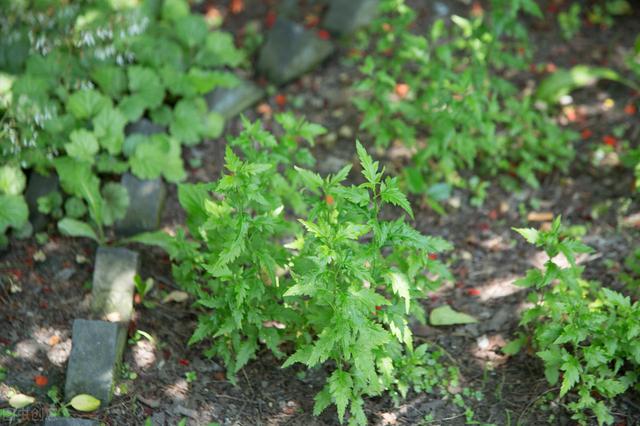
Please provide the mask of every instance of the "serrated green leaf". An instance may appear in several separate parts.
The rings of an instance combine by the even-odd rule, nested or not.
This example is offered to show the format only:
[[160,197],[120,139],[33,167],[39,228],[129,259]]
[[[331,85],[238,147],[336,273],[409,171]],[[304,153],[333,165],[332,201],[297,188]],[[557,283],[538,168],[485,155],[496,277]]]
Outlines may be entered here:
[[342,422],[348,403],[352,396],[353,381],[349,373],[338,369],[334,371],[328,380],[329,386],[329,390],[337,408],[339,420]]
[[228,33],[220,31],[216,31],[208,34],[205,40],[204,46],[197,52],[195,60],[197,64],[203,67],[218,67],[226,65],[233,67],[238,66],[244,59],[244,55],[235,46],[232,36]]
[[413,218],[413,213],[410,205],[404,193],[402,193],[399,187],[397,182],[397,178],[386,178],[384,182],[381,183],[380,190],[380,195],[383,201],[400,207],[404,210]]
[[127,80],[126,75],[122,67],[116,66],[112,66],[101,64],[92,72],[91,77],[98,85],[102,92],[113,98],[118,98],[126,90],[127,84]]
[[378,184],[380,177],[378,174],[379,162],[374,162],[372,158],[358,140],[356,142],[356,146],[357,154],[359,158],[363,171],[363,175],[368,182],[372,185]]
[[525,238],[526,241],[532,244],[536,244],[538,241],[539,236],[539,232],[536,230],[532,228],[511,228]]
[[563,379],[561,387],[559,396],[561,397],[565,395],[574,385],[580,381],[580,376],[581,368],[577,360],[573,357],[569,357],[569,359],[562,364],[560,368],[564,372]]
[[397,272],[391,272],[389,275],[393,292],[403,299],[405,303],[405,310],[406,314],[409,314],[410,308],[410,301],[411,299],[409,289],[409,283],[407,277],[403,273]]
[[318,416],[330,405],[332,401],[331,394],[328,387],[324,387],[320,392],[315,395],[314,400],[315,401],[313,411],[313,416]]

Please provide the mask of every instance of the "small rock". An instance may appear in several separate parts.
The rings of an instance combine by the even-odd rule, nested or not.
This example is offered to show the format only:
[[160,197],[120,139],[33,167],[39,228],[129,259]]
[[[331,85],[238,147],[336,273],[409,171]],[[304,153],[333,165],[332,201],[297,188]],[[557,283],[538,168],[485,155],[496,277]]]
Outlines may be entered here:
[[241,113],[256,103],[265,96],[265,91],[254,83],[248,80],[242,80],[237,86],[230,88],[218,88],[206,95],[205,98],[209,107],[210,111],[216,112],[220,114],[227,120]]
[[33,172],[30,176],[25,194],[25,198],[29,208],[29,220],[33,226],[34,232],[39,232],[45,229],[48,223],[48,219],[47,216],[39,212],[38,209],[37,199],[59,189],[59,181],[57,176],[53,174],[46,176]]
[[155,123],[145,118],[143,118],[126,126],[125,131],[125,135],[138,134],[147,135],[147,136],[160,133],[166,133],[166,127]]
[[133,309],[134,277],[137,273],[139,265],[139,257],[137,253],[124,248],[99,247],[97,251],[93,277],[92,300],[92,312],[101,319],[108,319],[126,323],[130,321]]
[[349,139],[353,137],[353,132],[352,128],[346,125],[344,125],[340,127],[339,131],[339,135],[344,138],[347,139]]
[[111,400],[114,384],[123,352],[126,339],[126,329],[120,325],[109,322],[78,319],[73,322],[72,339],[72,348],[67,370],[65,389],[65,397],[67,401],[79,394],[89,394],[100,400],[104,408]]
[[54,275],[54,281],[63,282],[67,281],[76,273],[76,269],[72,268],[63,268]]
[[483,335],[477,338],[477,345],[480,350],[484,350],[488,348],[489,346],[489,340],[486,335]]
[[321,174],[328,174],[337,172],[349,163],[347,160],[333,156],[334,155],[328,155],[323,161],[319,162],[317,166],[318,170]]
[[442,2],[437,1],[433,3],[433,7],[436,15],[439,17],[444,17],[448,16],[450,12],[449,8],[446,4]]
[[160,221],[166,198],[166,188],[164,182],[160,178],[152,180],[141,180],[126,172],[122,177],[121,182],[123,186],[127,189],[131,202],[124,218],[115,224],[116,232],[122,236],[130,236],[139,233],[153,231],[159,229]]
[[377,13],[379,0],[331,0],[323,25],[334,34],[343,35],[351,34],[356,30],[368,24],[373,20]]
[[258,69],[276,84],[283,84],[296,78],[315,67],[330,55],[334,50],[332,43],[317,36],[313,31],[307,30],[300,25],[282,18],[278,18],[266,37],[266,41],[259,54]]
[[47,417],[45,421],[44,426],[91,426],[98,425],[98,422],[90,419],[82,419],[67,417]]

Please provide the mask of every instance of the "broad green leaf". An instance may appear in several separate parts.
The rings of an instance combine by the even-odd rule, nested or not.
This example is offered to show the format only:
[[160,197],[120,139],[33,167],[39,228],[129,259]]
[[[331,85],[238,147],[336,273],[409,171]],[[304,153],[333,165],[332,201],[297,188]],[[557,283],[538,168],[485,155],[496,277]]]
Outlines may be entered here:
[[4,234],[7,228],[11,227],[15,229],[21,229],[27,222],[29,213],[27,204],[24,198],[20,195],[0,195],[0,234]]
[[181,156],[180,144],[175,140],[163,134],[153,135],[137,145],[130,161],[132,172],[138,177],[142,179],[154,179],[162,175],[170,182],[178,182],[182,180],[186,177]]
[[162,104],[165,95],[164,88],[158,75],[153,69],[140,66],[130,66],[128,69],[129,87],[131,91],[137,95],[144,101],[144,105],[146,109],[154,109],[158,107]]
[[136,94],[132,94],[134,95],[124,96],[118,105],[118,109],[129,122],[134,122],[140,119],[144,112],[147,107],[147,103],[142,95]]
[[23,193],[26,185],[26,177],[18,165],[4,164],[0,169],[0,194],[13,195],[19,195]]
[[112,66],[101,64],[92,72],[91,77],[98,85],[102,92],[113,98],[118,98],[126,90],[127,84],[127,80],[126,75],[122,67],[112,65]]
[[122,146],[124,142],[124,129],[127,121],[124,115],[117,109],[111,108],[105,108],[94,118],[93,123],[95,136],[98,140],[99,144],[111,154],[114,155],[119,154],[122,150]]
[[206,118],[207,114],[207,109],[206,104],[202,98],[195,99],[184,99],[178,102],[175,107],[172,121],[170,124],[170,131],[173,136],[182,143],[189,145],[193,145],[199,143],[205,131]]
[[215,31],[208,34],[205,40],[204,46],[199,49],[195,59],[196,63],[203,67],[218,67],[226,65],[233,67],[237,66],[243,61],[244,56],[240,50],[236,49],[232,36],[228,33],[220,31]]
[[24,394],[19,393],[15,394],[9,398],[9,405],[15,409],[20,409],[32,404],[35,402],[35,398]]
[[294,168],[300,176],[305,186],[310,189],[314,191],[323,186],[323,181],[322,177],[318,174],[308,170],[295,166]]
[[609,68],[595,67],[584,65],[577,65],[569,70],[562,69],[555,72],[541,82],[536,91],[536,97],[540,100],[553,104],[557,103],[563,96],[567,95],[573,90],[595,84],[598,80],[603,79],[611,80],[625,84],[637,90],[637,85],[630,81],[622,77],[615,71]]
[[80,394],[73,397],[69,403],[73,408],[79,411],[84,412],[91,412],[97,410],[100,406],[101,402],[96,398],[90,395],[86,394]]
[[74,237],[87,237],[99,242],[99,239],[91,226],[85,222],[74,219],[69,218],[65,218],[58,222],[58,228],[62,234]]
[[95,160],[95,157],[99,149],[98,142],[94,134],[84,129],[71,131],[70,138],[71,142],[65,144],[66,153],[71,157],[79,161],[93,164]]
[[127,189],[119,183],[109,182],[102,187],[102,197],[104,202],[103,207],[103,223],[108,226],[125,217],[130,201]]
[[81,198],[73,196],[75,197],[70,197],[66,200],[64,205],[66,216],[73,219],[78,219],[85,215],[87,211],[86,205]]
[[177,250],[174,245],[175,239],[164,231],[155,231],[153,232],[148,232],[137,234],[124,240],[123,242],[141,243],[142,244],[159,247],[169,254],[170,257],[175,257],[177,254]]
[[518,338],[510,341],[502,348],[502,352],[508,355],[514,355],[518,353],[519,352],[526,341],[526,336],[522,336]]
[[210,112],[206,115],[205,122],[205,126],[203,129],[203,136],[214,139],[219,137],[222,133],[224,129],[225,122],[224,118],[221,114],[214,112]]
[[185,0],[165,0],[162,5],[162,16],[163,20],[168,21],[175,21],[189,15],[190,11],[189,7],[189,3]]
[[173,26],[176,36],[185,47],[192,48],[198,45],[202,44],[209,31],[207,24],[202,15],[198,14],[188,14],[175,19]]
[[454,325],[476,323],[477,321],[475,318],[467,314],[461,313],[454,310],[448,305],[444,305],[432,310],[429,317],[431,325],[436,326]]
[[67,100],[67,108],[77,119],[88,119],[97,115],[102,109],[110,106],[111,102],[109,98],[92,89],[85,89],[73,93]]

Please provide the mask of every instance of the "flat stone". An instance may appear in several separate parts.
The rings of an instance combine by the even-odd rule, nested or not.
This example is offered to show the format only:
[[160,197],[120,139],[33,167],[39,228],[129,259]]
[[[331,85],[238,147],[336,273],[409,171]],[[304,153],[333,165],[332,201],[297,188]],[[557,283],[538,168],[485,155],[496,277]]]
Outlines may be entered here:
[[279,17],[267,34],[266,41],[260,52],[258,63],[258,70],[265,75],[276,84],[283,84],[292,80],[310,70],[327,58],[335,50],[331,41],[320,39],[314,31],[306,30],[303,26]]
[[131,201],[125,216],[122,220],[116,222],[115,227],[116,233],[121,236],[130,236],[139,233],[153,231],[159,228],[162,213],[166,198],[166,187],[161,178],[150,180],[142,180],[126,172],[121,179],[121,183],[127,190]]
[[65,397],[67,401],[79,394],[89,394],[100,400],[102,408],[108,405],[112,397],[115,379],[117,374],[124,349],[126,338],[126,328],[120,324],[103,321],[78,319],[73,322],[72,337],[72,348],[67,370],[65,389]]
[[331,32],[338,35],[347,35],[368,24],[374,19],[378,11],[379,0],[332,0],[324,20],[323,26]]
[[97,426],[99,422],[89,419],[82,419],[67,417],[47,417],[45,421],[44,426]]
[[130,321],[133,309],[134,277],[137,273],[139,264],[139,258],[138,253],[124,248],[112,247],[99,247],[97,251],[93,277],[92,300],[91,308],[97,318],[111,321],[127,323]]
[[205,97],[210,111],[216,112],[222,115],[226,121],[230,119],[246,110],[265,96],[265,91],[254,83],[248,80],[242,80],[237,86],[230,88],[218,88],[209,93]]
[[166,133],[166,127],[155,123],[145,118],[141,118],[141,119],[133,123],[128,124],[125,128],[125,134],[127,135],[136,134],[151,135],[159,133]]
[[59,181],[57,176],[52,172],[48,177],[35,172],[31,172],[25,194],[25,198],[29,209],[29,220],[31,223],[35,232],[39,232],[45,229],[49,221],[48,217],[38,211],[37,199],[59,189]]

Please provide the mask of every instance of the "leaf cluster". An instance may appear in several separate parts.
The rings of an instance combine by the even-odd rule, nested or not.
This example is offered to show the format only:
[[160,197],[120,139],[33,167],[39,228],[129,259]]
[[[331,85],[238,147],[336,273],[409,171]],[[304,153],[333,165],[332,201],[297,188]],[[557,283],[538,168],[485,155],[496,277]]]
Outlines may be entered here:
[[[639,385],[638,374],[640,366],[640,302],[633,303],[629,297],[594,282],[590,282],[581,277],[584,269],[576,264],[576,254],[592,252],[588,246],[569,238],[563,238],[558,217],[549,231],[539,231],[532,229],[516,229],[529,242],[543,248],[549,257],[542,270],[531,270],[515,284],[535,289],[530,295],[530,301],[535,305],[523,314],[521,323],[533,331],[532,344],[545,367],[545,375],[550,384],[560,383],[559,397],[572,393],[567,406],[573,414],[572,418],[585,425],[587,421],[587,412],[592,412],[600,424],[612,424],[614,419],[607,404],[611,399]],[[563,268],[554,259],[560,253],[567,259],[569,266]],[[513,349],[527,339],[522,335],[516,345],[511,344]]]
[[392,142],[400,141],[414,152],[409,163],[404,169],[404,178],[410,192],[426,195],[437,201],[436,184],[445,184],[473,188],[464,176],[475,173],[482,177],[498,175],[504,184],[513,187],[519,180],[538,187],[538,176],[556,169],[566,169],[574,153],[570,144],[575,135],[558,127],[546,112],[538,110],[531,95],[519,94],[517,87],[502,76],[506,73],[524,69],[531,55],[528,49],[526,30],[517,17],[520,11],[540,17],[541,13],[535,2],[494,0],[491,8],[480,15],[469,19],[454,15],[450,26],[441,20],[435,21],[427,34],[416,34],[412,29],[416,13],[401,0],[382,1],[383,14],[368,33],[361,34],[361,50],[373,48],[375,54],[366,56],[361,65],[362,78],[356,85],[355,105],[364,113],[361,127],[373,138],[379,147],[388,147]]
[[180,184],[179,199],[187,214],[188,232],[180,232],[173,243],[174,277],[187,291],[195,295],[202,312],[191,343],[205,341],[210,344],[205,354],[223,358],[231,378],[264,346],[278,357],[286,357],[283,367],[299,363],[309,368],[324,367],[329,370],[326,385],[316,397],[315,415],[334,403],[341,421],[349,412],[349,424],[366,424],[363,397],[390,390],[404,396],[411,386],[419,390],[432,390],[448,372],[436,362],[440,355],[430,352],[425,345],[415,348],[408,322],[409,314],[425,319],[417,300],[451,276],[445,266],[428,255],[450,249],[450,244],[440,238],[424,236],[409,225],[403,217],[393,220],[381,220],[383,206],[397,206],[412,217],[411,206],[394,178],[384,177],[384,171],[359,143],[356,148],[365,181],[358,185],[345,185],[352,165],[325,177],[298,165],[307,158],[307,151],[296,146],[325,130],[287,115],[277,117],[284,130],[282,138],[277,138],[262,129],[259,122],[246,124],[246,128],[227,148],[225,159],[226,172],[216,183]]
[[[16,161],[23,168],[46,174],[53,172],[60,178],[65,196],[74,200],[64,203],[64,208],[52,199],[42,201],[43,210],[64,218],[60,225],[61,230],[72,235],[88,236],[104,242],[104,228],[124,216],[128,202],[124,188],[110,181],[127,171],[142,179],[163,178],[170,182],[181,182],[186,176],[181,155],[181,147],[219,136],[225,124],[221,115],[209,111],[203,95],[218,87],[231,87],[237,83],[236,77],[224,68],[237,66],[243,59],[242,53],[236,49],[229,34],[212,29],[201,14],[191,14],[187,0],[127,2],[88,1],[59,3],[46,0],[33,2],[19,2],[7,8],[8,13],[1,18],[12,35],[2,39],[8,53],[21,48],[26,53],[24,57],[0,56],[0,162]],[[154,135],[124,133],[126,126],[146,118],[165,131]],[[26,40],[21,35],[26,31],[29,36]]]

